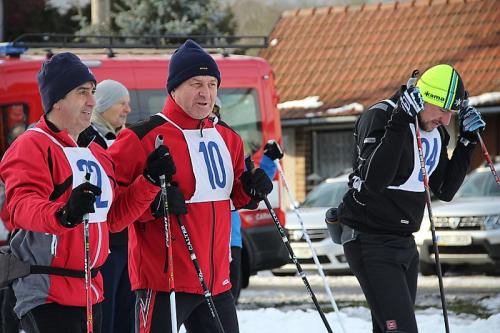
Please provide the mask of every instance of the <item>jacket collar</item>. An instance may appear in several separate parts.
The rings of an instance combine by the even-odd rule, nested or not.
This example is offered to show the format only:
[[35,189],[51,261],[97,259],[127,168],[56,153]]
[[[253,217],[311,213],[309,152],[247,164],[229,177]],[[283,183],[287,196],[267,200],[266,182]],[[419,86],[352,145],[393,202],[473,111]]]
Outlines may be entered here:
[[77,147],[76,143],[71,137],[67,131],[58,129],[56,125],[48,120],[44,114],[40,119],[35,126],[43,130],[52,136],[57,140],[64,146]]
[[204,128],[213,127],[213,123],[210,121],[208,121],[208,117],[203,119],[195,119],[189,116],[173,99],[170,95],[168,95],[162,112],[167,117],[176,124],[183,129],[200,129]]

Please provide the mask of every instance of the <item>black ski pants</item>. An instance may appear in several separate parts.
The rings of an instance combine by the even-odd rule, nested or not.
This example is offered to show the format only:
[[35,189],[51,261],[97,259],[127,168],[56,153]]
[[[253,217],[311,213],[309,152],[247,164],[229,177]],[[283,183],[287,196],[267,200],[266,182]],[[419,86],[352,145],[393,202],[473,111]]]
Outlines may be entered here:
[[[162,333],[171,331],[170,308],[169,293],[149,290],[136,290],[136,333]],[[203,295],[177,292],[176,295],[176,305],[177,321],[178,329],[183,323],[188,333],[214,333],[219,332]],[[239,331],[236,309],[231,291],[230,290],[219,295],[213,296],[213,300],[224,329],[225,333],[238,333]]]
[[0,291],[0,302],[1,306],[0,315],[1,318],[0,323],[0,333],[19,333],[20,327],[20,323],[18,318],[14,311],[14,307],[16,303],[16,298],[12,286],[10,286]]
[[231,257],[232,259],[230,263],[230,279],[232,287],[231,292],[232,292],[235,304],[238,304],[238,300],[241,289],[242,279],[241,274],[242,274],[241,269],[241,258],[242,248],[237,246],[231,246]]
[[371,310],[373,329],[374,333],[391,332],[418,333],[414,310],[414,306],[416,294],[419,256],[413,236],[411,235],[405,237],[401,236],[384,234],[374,234],[360,233],[356,239],[344,244],[344,251],[351,270],[358,280]]
[[[34,308],[21,317],[21,325],[23,330],[27,333],[87,333],[86,311],[86,307],[80,307],[66,306],[55,303],[48,303]],[[101,303],[93,305],[93,333],[101,333],[102,314]]]
[[102,331],[108,333],[133,333],[135,329],[135,293],[131,291],[131,287],[128,272],[128,248],[126,244],[120,245],[110,246],[110,252],[106,261],[101,270],[104,286],[104,300],[102,303],[103,316]]

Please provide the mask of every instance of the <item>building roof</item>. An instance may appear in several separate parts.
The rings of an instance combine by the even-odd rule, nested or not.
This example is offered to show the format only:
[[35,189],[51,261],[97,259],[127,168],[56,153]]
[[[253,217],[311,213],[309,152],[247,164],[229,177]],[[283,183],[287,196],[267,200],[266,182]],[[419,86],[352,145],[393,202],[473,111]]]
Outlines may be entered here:
[[[361,105],[366,108],[373,103],[390,95],[408,79],[414,69],[419,69],[422,73],[426,68],[439,63],[449,63],[459,71],[471,96],[500,91],[500,0],[416,0],[403,2],[354,6],[299,9],[284,12],[270,34],[270,46],[258,54],[270,62],[276,76],[276,82],[281,102],[303,100],[318,95],[317,103],[304,107],[281,108],[281,115],[283,119],[328,116],[332,114],[344,115],[360,113],[359,108],[343,107],[350,104]],[[324,111],[337,107],[329,113]],[[500,105],[500,100],[492,104]]]

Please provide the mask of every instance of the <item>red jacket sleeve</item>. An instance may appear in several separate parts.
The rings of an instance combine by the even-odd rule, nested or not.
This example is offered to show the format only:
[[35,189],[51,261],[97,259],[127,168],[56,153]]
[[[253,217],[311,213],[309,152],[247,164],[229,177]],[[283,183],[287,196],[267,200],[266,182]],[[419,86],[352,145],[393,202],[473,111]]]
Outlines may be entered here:
[[126,228],[140,217],[145,211],[149,211],[149,206],[159,191],[159,187],[156,186],[148,181],[144,176],[141,175],[136,178],[132,184],[125,188],[117,188],[117,195],[108,214],[108,224],[111,232],[118,232]]
[[71,229],[62,227],[57,220],[55,213],[58,209],[64,205],[64,202],[53,202],[48,200],[54,189],[52,178],[48,167],[46,154],[41,147],[33,144],[28,136],[22,136],[15,141],[11,147],[6,153],[0,165],[0,175],[6,186],[6,204],[13,228],[20,228],[32,231],[49,233],[59,235]]
[[[127,205],[130,200],[138,200],[141,198],[133,198],[141,191],[141,187],[145,187],[149,188],[148,192],[143,199],[149,204],[141,206],[144,207],[140,213],[134,212],[135,219],[130,224],[136,220],[144,222],[156,219],[150,213],[149,206],[159,191],[160,188],[148,182],[142,175],[147,157],[147,155],[137,135],[127,128],[120,132],[116,141],[108,150],[109,153],[115,165],[115,177],[118,187],[116,190],[119,196],[125,196],[124,200],[123,209],[128,210]],[[110,226],[112,232],[116,232],[122,230],[127,226],[123,222],[113,221]],[[115,217],[111,215],[110,219]],[[116,209],[122,209],[117,207]]]

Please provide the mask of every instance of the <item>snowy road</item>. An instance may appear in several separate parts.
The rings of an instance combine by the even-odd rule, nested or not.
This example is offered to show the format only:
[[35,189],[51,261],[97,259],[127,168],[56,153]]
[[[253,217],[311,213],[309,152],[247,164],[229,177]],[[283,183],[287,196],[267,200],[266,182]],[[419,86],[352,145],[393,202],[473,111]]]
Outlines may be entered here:
[[[249,288],[243,290],[240,299],[240,309],[254,309],[260,307],[281,307],[293,309],[302,308],[314,308],[314,307],[301,279],[297,276],[291,277],[275,277],[268,271],[260,273],[256,276],[251,277]],[[474,276],[457,276],[444,276],[444,287],[447,298],[450,302],[463,301],[474,303],[488,297],[500,294],[500,277],[474,275]],[[328,276],[327,279],[336,300],[339,304],[351,304],[364,301],[364,297],[355,277],[348,275],[343,276]],[[440,306],[438,280],[436,276],[425,277],[419,276],[416,306]],[[308,279],[320,303],[327,305],[329,301],[323,286],[323,282],[319,275],[307,274]]]

